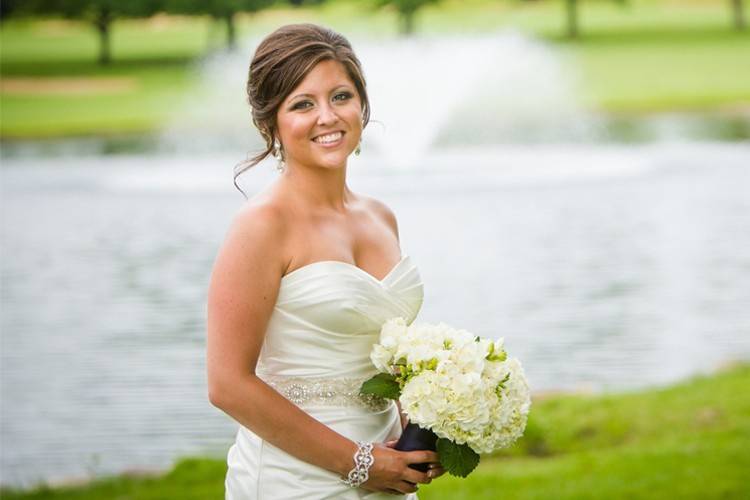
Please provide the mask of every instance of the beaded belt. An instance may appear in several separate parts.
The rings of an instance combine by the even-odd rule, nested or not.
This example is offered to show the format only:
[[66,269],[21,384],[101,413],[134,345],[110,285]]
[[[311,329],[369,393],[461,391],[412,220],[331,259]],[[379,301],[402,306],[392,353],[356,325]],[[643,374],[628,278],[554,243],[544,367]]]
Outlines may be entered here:
[[299,406],[311,404],[320,404],[328,406],[362,406],[373,411],[382,411],[388,408],[392,400],[369,394],[363,395],[358,392],[366,379],[360,378],[331,378],[295,377],[272,375],[259,375],[260,378],[292,402]]

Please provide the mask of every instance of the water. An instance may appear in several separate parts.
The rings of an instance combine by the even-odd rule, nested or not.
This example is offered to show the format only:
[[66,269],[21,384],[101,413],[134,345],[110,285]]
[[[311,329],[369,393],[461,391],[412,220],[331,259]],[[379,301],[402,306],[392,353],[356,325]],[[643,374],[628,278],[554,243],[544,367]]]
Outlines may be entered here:
[[[519,147],[497,151],[457,150],[435,154],[412,171],[380,168],[360,158],[350,164],[351,188],[383,198],[398,214],[403,248],[418,262],[425,285],[425,302],[418,321],[444,321],[487,336],[504,336],[510,352],[523,360],[533,389],[615,390],[666,383],[712,368],[729,359],[750,358],[750,252],[750,199],[747,195],[750,149],[745,145],[680,145],[629,147]],[[3,482],[18,484],[146,467],[167,467],[176,456],[205,453],[222,456],[231,441],[235,424],[207,402],[204,357],[205,294],[212,262],[232,214],[244,200],[231,184],[232,158],[154,158],[145,155],[107,158],[5,161],[2,170],[2,460]],[[242,178],[242,187],[251,194],[273,180],[272,166],[264,164]]]
[[[402,247],[418,264],[425,286],[425,302],[417,321],[443,321],[489,337],[504,336],[510,353],[522,359],[533,390],[622,390],[664,384],[713,369],[730,359],[750,359],[750,196],[750,144],[713,140],[743,138],[747,116],[723,129],[706,117],[663,116],[644,120],[588,116],[575,103],[575,82],[549,48],[511,34],[483,39],[402,41],[359,45],[371,87],[375,121],[363,142],[363,154],[349,162],[350,187],[384,200],[398,215]],[[2,483],[18,485],[168,466],[178,457],[190,454],[224,456],[238,425],[208,403],[205,376],[205,301],[211,265],[232,216],[244,200],[232,183],[232,167],[259,143],[250,136],[241,93],[227,94],[225,85],[241,82],[248,53],[208,60],[202,70],[209,90],[202,106],[191,108],[209,128],[185,129],[182,116],[159,136],[4,144],[1,174],[0,270],[2,303],[1,398]],[[481,69],[459,60],[463,79],[430,84],[444,72],[444,56],[488,54],[510,63]],[[273,166],[263,163],[239,179],[250,196],[274,180]],[[388,78],[389,53],[420,63],[401,79]],[[524,80],[541,99],[508,101],[495,88],[521,88]],[[481,114],[482,105],[503,113]]]

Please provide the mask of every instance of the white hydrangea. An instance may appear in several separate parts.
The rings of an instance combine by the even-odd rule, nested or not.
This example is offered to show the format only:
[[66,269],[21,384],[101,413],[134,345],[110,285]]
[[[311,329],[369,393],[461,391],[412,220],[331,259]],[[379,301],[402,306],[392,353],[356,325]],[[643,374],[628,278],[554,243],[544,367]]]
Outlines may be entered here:
[[379,343],[374,344],[370,356],[371,360],[379,372],[391,373],[390,365],[394,362],[393,357],[401,339],[406,335],[407,329],[407,325],[405,319],[401,317],[396,317],[389,320],[382,326],[381,330]]
[[391,319],[382,326],[379,344],[374,345],[370,357],[379,372],[394,374],[402,387],[399,400],[402,408],[412,422],[458,444],[467,444],[478,453],[490,453],[497,449],[509,446],[523,434],[531,404],[529,387],[520,362],[514,358],[508,359],[504,347],[504,339],[492,340],[479,338],[465,330],[453,328],[443,323],[407,325],[401,317]]

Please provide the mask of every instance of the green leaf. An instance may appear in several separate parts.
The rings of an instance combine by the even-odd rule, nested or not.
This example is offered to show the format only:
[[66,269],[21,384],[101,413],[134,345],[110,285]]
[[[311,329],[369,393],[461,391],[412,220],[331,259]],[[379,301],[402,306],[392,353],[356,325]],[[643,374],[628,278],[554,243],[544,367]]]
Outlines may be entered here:
[[464,478],[476,468],[480,461],[480,457],[469,445],[465,444],[458,445],[448,439],[440,438],[437,441],[437,450],[442,466],[452,475]]
[[360,389],[360,394],[371,394],[385,398],[398,399],[400,395],[400,386],[393,375],[385,373],[379,373],[363,383]]

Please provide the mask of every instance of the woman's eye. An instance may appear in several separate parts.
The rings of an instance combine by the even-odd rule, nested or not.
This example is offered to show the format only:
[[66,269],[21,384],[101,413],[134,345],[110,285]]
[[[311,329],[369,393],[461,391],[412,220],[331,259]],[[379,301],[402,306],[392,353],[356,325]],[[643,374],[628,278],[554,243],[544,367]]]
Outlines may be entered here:
[[310,102],[308,101],[302,101],[297,103],[291,108],[294,109],[305,109]]
[[334,96],[334,100],[345,100],[352,97],[352,94],[348,92],[343,92]]

